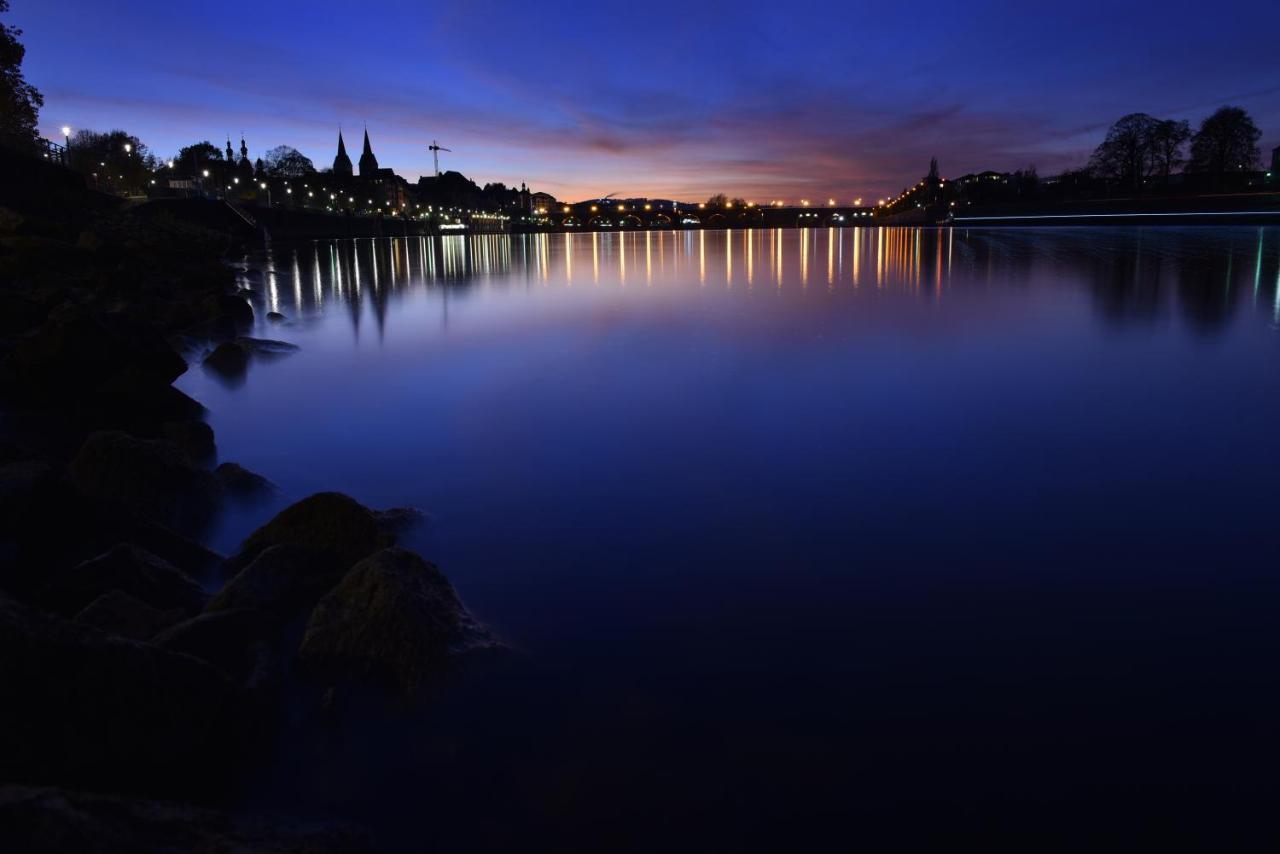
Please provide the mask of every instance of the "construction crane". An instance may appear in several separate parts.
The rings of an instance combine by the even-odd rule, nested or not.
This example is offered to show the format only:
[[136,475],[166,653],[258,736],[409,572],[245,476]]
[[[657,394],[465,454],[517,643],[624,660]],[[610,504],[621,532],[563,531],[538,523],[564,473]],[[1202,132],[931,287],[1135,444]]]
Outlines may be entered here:
[[433,155],[434,167],[436,177],[440,176],[439,162],[438,155],[440,151],[451,152],[451,149],[440,147],[437,140],[433,140],[429,148]]

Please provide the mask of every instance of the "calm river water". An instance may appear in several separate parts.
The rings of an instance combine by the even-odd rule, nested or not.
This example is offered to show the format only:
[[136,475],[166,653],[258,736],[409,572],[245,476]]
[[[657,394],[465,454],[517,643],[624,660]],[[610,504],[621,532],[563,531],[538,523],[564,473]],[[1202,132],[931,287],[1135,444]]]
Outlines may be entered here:
[[305,734],[281,747],[280,770],[245,796],[287,810],[356,819],[376,828],[388,850],[796,851],[906,848],[941,840],[1021,840],[1035,850],[1102,842],[1205,839],[1218,851],[1274,836],[1280,681],[1276,556],[1280,524],[1280,228],[919,230],[867,229],[411,238],[279,245],[249,263],[245,280],[289,320],[255,333],[300,344],[301,353],[253,365],[240,383],[194,368],[177,384],[210,408],[221,456],[269,476],[285,493],[276,505],[229,515],[214,544],[226,551],[284,502],[331,488],[376,507],[422,507],[430,519],[407,543],[444,569],[475,614],[521,652],[513,663],[459,676],[408,728],[389,720],[350,731]]

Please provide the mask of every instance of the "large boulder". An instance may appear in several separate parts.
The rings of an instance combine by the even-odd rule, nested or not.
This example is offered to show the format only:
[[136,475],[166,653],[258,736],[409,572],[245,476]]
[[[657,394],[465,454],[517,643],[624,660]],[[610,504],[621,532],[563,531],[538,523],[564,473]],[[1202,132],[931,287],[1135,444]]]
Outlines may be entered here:
[[325,823],[305,823],[273,817],[246,816],[172,802],[89,793],[59,788],[0,785],[0,850],[28,854],[63,854],[70,851],[97,854],[172,854],[176,852],[222,852],[242,854],[372,854],[374,849],[366,833],[347,826]]
[[4,685],[4,702],[0,704],[0,748],[6,780],[61,783],[166,791],[195,786],[227,770],[237,739],[234,723],[235,698],[231,684],[216,669],[198,659],[108,635],[86,626],[48,616],[0,595],[0,685]]
[[186,615],[181,608],[161,610],[119,590],[111,590],[98,597],[75,616],[75,622],[95,628],[104,632],[133,640],[144,641],[184,619]]
[[160,426],[160,436],[175,444],[194,461],[207,464],[216,458],[216,444],[213,430],[204,420],[176,420],[164,422]]
[[310,496],[286,508],[245,540],[238,553],[229,559],[224,566],[224,572],[231,577],[246,568],[263,550],[275,545],[290,544],[307,547],[327,569],[342,571],[391,542],[391,536],[381,529],[373,512],[348,496],[333,492],[323,492]]
[[250,354],[235,341],[224,341],[214,348],[212,352],[204,358],[203,365],[208,368],[225,377],[238,377],[244,373],[248,366]]
[[199,533],[211,519],[218,508],[221,495],[220,484],[211,473],[195,465],[179,447],[169,441],[143,439],[118,431],[104,431],[90,435],[70,464],[73,480],[87,495],[120,503],[136,514],[184,533]]
[[309,619],[297,656],[302,669],[326,679],[366,679],[392,686],[407,693],[443,667],[455,654],[495,645],[490,635],[470,616],[444,574],[411,551],[389,547],[360,562],[317,604]]
[[268,651],[277,631],[275,623],[265,612],[251,609],[230,609],[212,613],[204,613],[166,629],[152,638],[151,643],[159,648],[196,657],[216,667],[237,684],[243,684],[262,664],[264,651]]
[[68,568],[51,572],[42,598],[53,609],[74,614],[108,591],[119,591],[161,610],[177,610],[185,615],[200,612],[206,598],[199,585],[182,571],[167,561],[133,544],[121,543],[101,555]]
[[233,462],[223,462],[214,469],[214,474],[218,479],[226,493],[242,499],[251,499],[267,497],[275,493],[278,489],[270,480]]
[[247,608],[269,611],[284,617],[289,617],[311,606],[341,578],[342,570],[335,570],[333,564],[318,556],[316,550],[294,543],[284,543],[265,548],[250,564],[230,579],[208,603],[206,610],[211,612]]
[[123,541],[131,542],[191,573],[204,573],[220,565],[224,559],[194,541],[162,525],[138,517],[119,504],[87,496],[73,485],[62,466],[27,458],[0,466],[0,588],[27,598],[35,596],[67,568],[96,557]]
[[144,324],[132,322],[123,316],[98,314],[76,307],[55,312],[39,328],[16,345],[10,355],[10,365],[17,380],[27,389],[44,397],[92,387],[118,372],[129,370],[145,374],[163,383],[170,383],[185,371],[187,365],[157,330]]

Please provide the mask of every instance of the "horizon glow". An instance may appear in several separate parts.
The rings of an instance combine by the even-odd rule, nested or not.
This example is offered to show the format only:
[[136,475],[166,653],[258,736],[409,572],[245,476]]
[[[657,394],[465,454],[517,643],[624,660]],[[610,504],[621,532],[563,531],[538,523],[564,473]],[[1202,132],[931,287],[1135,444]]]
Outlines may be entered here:
[[430,141],[441,140],[441,168],[459,171],[478,182],[525,183],[567,202],[604,196],[698,199],[720,192],[758,202],[887,197],[914,183],[937,155],[944,176],[1036,166],[1043,175],[1082,165],[1115,118],[1139,111],[1193,122],[1228,102],[1248,109],[1262,130],[1263,161],[1280,141],[1280,64],[1274,63],[1274,37],[1280,18],[1274,3],[1253,0],[1215,9],[1212,39],[1195,25],[1191,4],[1057,4],[1035,9],[1020,3],[937,4],[857,10],[846,4],[817,4],[802,11],[764,3],[710,3],[682,9],[678,16],[606,5],[541,4],[537,7],[497,0],[481,10],[385,1],[373,11],[350,2],[280,2],[241,11],[146,0],[107,5],[85,0],[14,0],[6,21],[24,29],[25,75],[45,95],[40,131],[60,141],[63,129],[126,130],[139,136],[161,160],[193,141],[246,137],[254,158],[281,143],[298,148],[321,168],[331,165],[341,124],[354,161],[365,122],[378,160],[411,180],[432,172]]

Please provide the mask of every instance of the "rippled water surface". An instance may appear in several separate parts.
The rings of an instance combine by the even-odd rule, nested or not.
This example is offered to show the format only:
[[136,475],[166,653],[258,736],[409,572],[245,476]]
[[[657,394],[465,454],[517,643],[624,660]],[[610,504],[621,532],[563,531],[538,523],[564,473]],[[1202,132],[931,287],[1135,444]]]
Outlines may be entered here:
[[[444,569],[474,612],[523,653],[515,666],[458,677],[409,739],[381,725],[283,750],[280,772],[252,796],[372,823],[395,849],[456,851],[554,841],[564,850],[814,850],[822,839],[885,850],[937,839],[1019,837],[1043,850],[1067,839],[1263,839],[1276,794],[1278,476],[1280,472],[1280,235],[1278,228],[1035,230],[866,229],[413,238],[278,245],[250,260],[245,280],[288,320],[255,333],[300,344],[299,354],[255,364],[234,383],[194,368],[178,384],[209,407],[221,454],[273,479],[289,501],[323,488],[344,491],[373,506],[413,505],[431,517],[408,543]],[[229,517],[214,544],[228,550],[273,507]]]

